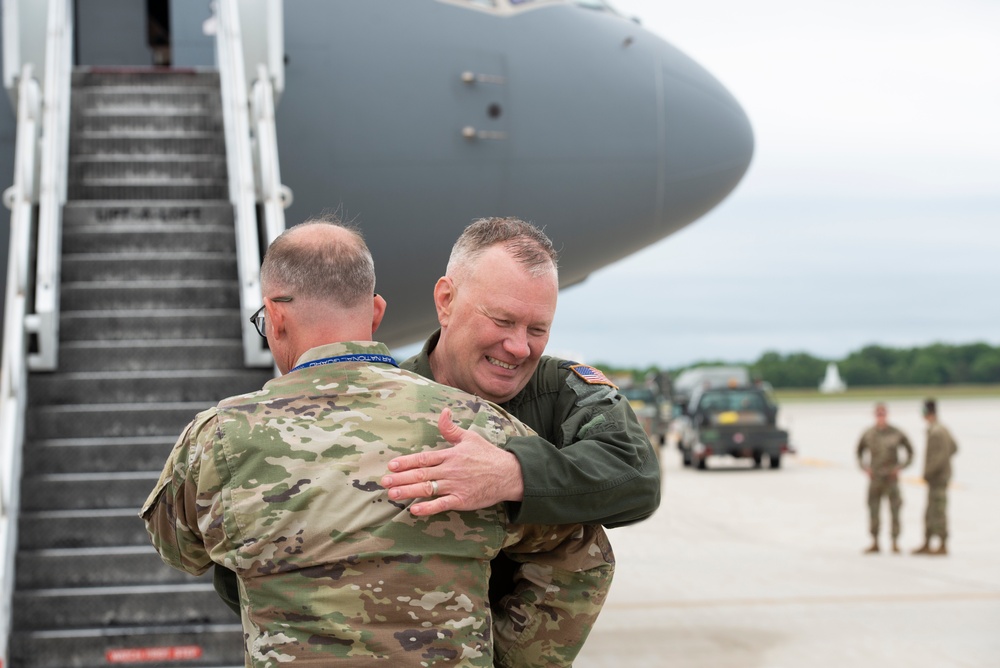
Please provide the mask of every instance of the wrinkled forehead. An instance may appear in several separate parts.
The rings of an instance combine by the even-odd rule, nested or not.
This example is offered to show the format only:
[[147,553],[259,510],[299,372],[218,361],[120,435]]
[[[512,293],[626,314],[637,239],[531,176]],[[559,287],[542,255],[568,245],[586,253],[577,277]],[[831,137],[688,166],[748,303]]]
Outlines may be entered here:
[[558,295],[558,281],[553,271],[535,277],[526,272],[507,272],[499,273],[479,272],[470,280],[464,281],[458,289],[458,298],[469,302],[488,316],[533,325],[550,325],[554,319]]

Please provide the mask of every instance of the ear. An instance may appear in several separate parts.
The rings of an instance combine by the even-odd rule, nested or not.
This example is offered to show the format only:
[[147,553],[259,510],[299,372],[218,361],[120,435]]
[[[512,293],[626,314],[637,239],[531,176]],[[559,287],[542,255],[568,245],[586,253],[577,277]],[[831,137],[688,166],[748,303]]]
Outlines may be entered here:
[[449,276],[445,276],[438,279],[434,289],[434,300],[439,322],[442,327],[447,326],[452,311],[452,307],[456,296],[456,287],[453,280]]
[[374,297],[372,328],[372,336],[374,340],[374,335],[378,328],[384,316],[387,305],[386,300],[376,293]]
[[280,340],[287,336],[285,317],[286,315],[286,303],[282,302],[277,302],[267,299],[265,301],[267,325],[266,323],[266,331],[269,339]]

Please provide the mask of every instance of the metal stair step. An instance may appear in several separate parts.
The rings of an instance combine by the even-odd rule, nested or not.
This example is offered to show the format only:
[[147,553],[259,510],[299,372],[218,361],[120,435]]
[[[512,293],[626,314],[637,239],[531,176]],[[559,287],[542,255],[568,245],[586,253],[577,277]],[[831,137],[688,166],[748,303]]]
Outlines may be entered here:
[[186,279],[213,280],[234,279],[237,275],[237,262],[235,253],[225,252],[203,252],[191,251],[157,252],[141,252],[95,253],[64,254],[62,261],[61,279],[66,282],[153,280],[179,280]]
[[70,160],[70,185],[90,183],[119,181],[125,183],[132,183],[137,181],[156,182],[220,180],[226,178],[226,163],[225,156],[209,155],[142,155],[128,156],[106,155],[73,156]]
[[14,630],[130,626],[232,623],[235,618],[234,613],[223,604],[213,589],[209,575],[206,582],[194,581],[188,584],[146,585],[111,587],[49,589],[14,592],[15,606],[19,613],[13,619]]
[[34,408],[26,424],[26,435],[32,439],[117,437],[175,435],[199,412],[208,407],[202,402],[178,402],[156,404],[132,403],[44,406]]
[[40,588],[53,588],[123,586],[178,583],[190,582],[191,576],[165,565],[150,543],[146,545],[49,549],[18,552],[16,563],[16,587],[22,591]]
[[228,196],[228,185],[225,180],[199,179],[176,179],[170,182],[143,182],[137,180],[131,183],[119,182],[103,182],[96,180],[79,183],[71,183],[68,187],[69,199],[86,200],[128,199],[135,200],[164,199],[189,200],[220,200]]
[[130,226],[142,226],[142,229],[158,228],[163,224],[179,230],[184,226],[224,226],[233,237],[234,210],[228,201],[203,202],[154,201],[142,202],[108,200],[110,201],[69,201],[63,208],[63,225],[64,231],[82,227],[98,226],[105,227]]
[[139,309],[164,308],[172,309],[197,307],[212,308],[239,308],[239,287],[234,280],[192,280],[162,281],[134,280],[126,282],[114,281],[98,281],[62,283],[60,300],[61,308],[66,311],[84,311],[118,309],[134,310]]
[[158,471],[162,468],[178,434],[140,437],[59,438],[33,441],[24,453],[23,472],[24,476],[33,475],[88,472],[92,473],[103,472]]
[[244,358],[242,340],[225,340],[98,341],[65,343],[60,346],[59,369],[66,372],[134,370],[209,369],[229,369],[242,367]]
[[[97,508],[44,510],[26,510],[21,513],[18,523],[19,550],[32,550],[62,548],[137,545],[149,545],[149,538],[142,520],[138,517],[139,507],[101,509]],[[166,459],[165,455],[157,469],[161,469]],[[149,483],[149,492],[155,484]]]
[[156,371],[81,372],[71,373],[60,372],[32,375],[29,385],[29,400],[34,406],[90,403],[94,404],[139,402],[150,403],[199,402],[214,404],[222,398],[258,390],[272,375],[267,370],[216,370],[184,369]]
[[11,665],[27,668],[67,668],[67,656],[72,658],[74,668],[92,668],[105,667],[110,664],[140,665],[144,668],[242,668],[244,664],[242,628],[238,622],[204,625],[114,628],[103,627],[53,631],[30,631],[15,635],[11,641]]
[[208,223],[201,225],[186,223],[165,223],[150,225],[139,223],[120,222],[112,224],[77,225],[63,230],[63,254],[71,254],[93,252],[128,252],[157,251],[169,252],[190,250],[211,251],[234,251],[236,243],[233,227]]
[[195,70],[139,68],[112,71],[105,68],[76,68],[70,77],[74,91],[95,86],[174,86],[195,87],[204,86],[218,89],[220,84],[219,73],[214,70]]
[[77,113],[130,113],[151,110],[156,113],[170,113],[178,111],[206,113],[217,113],[221,104],[221,91],[215,88],[161,85],[142,85],[132,86],[110,85],[94,85],[79,88],[72,93],[72,112]]
[[168,309],[83,311],[60,314],[60,337],[63,342],[155,339],[239,339],[242,334],[242,320],[239,309]]
[[132,156],[155,155],[169,156],[178,155],[225,155],[224,137],[214,132],[165,132],[137,132],[128,134],[101,132],[77,133],[72,140],[70,146],[70,154],[76,156],[99,154],[111,156]]
[[[93,473],[49,474],[25,477],[24,482],[29,489],[22,490],[22,508],[26,511],[82,510],[120,508],[131,509],[136,515],[154,487],[159,476],[159,470],[121,473]],[[182,421],[174,431],[178,435],[184,426]]]
[[123,133],[161,131],[181,131],[223,133],[224,129],[221,114],[208,114],[199,112],[177,111],[166,114],[148,114],[136,110],[132,112],[113,113],[75,114],[71,117],[71,133],[84,132],[96,132]]

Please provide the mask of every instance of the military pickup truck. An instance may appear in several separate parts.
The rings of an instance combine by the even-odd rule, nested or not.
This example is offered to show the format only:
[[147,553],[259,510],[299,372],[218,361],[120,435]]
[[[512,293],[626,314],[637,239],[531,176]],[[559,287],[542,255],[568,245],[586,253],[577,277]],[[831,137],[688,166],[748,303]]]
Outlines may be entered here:
[[780,468],[783,453],[790,452],[788,432],[776,427],[777,407],[764,390],[757,387],[730,387],[726,388],[708,388],[693,395],[682,417],[678,418],[678,446],[681,451],[684,465],[705,469],[710,456],[726,455],[731,457],[752,459],[755,467],[759,467],[766,457],[770,468]]

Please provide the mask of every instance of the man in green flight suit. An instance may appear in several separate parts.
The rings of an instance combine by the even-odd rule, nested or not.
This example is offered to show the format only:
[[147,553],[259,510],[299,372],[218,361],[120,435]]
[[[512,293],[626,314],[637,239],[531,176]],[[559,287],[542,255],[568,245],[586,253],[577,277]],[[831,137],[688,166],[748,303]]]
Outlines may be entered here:
[[[870,530],[873,540],[872,545],[864,553],[871,554],[879,552],[880,507],[882,496],[888,497],[891,515],[891,527],[892,553],[899,553],[898,538],[901,531],[900,512],[902,501],[898,483],[898,472],[911,463],[913,456],[913,449],[906,435],[899,429],[887,423],[887,408],[882,402],[875,405],[876,424],[864,432],[858,444],[856,453],[859,464],[870,478],[868,497],[870,521]],[[900,464],[898,452],[901,448],[905,453],[905,460]]]
[[[558,289],[557,258],[551,241],[539,228],[515,218],[494,218],[478,220],[466,229],[453,247],[445,275],[435,285],[434,298],[441,329],[430,337],[421,352],[403,363],[402,367],[493,401],[531,427],[537,436],[510,438],[501,451],[471,436],[452,448],[396,458],[383,482],[393,499],[425,498],[427,481],[437,481],[437,497],[411,505],[412,513],[422,516],[449,510],[482,508],[503,501],[514,521],[528,523],[592,523],[612,527],[636,522],[652,514],[660,502],[660,472],[657,454],[627,401],[601,372],[592,367],[543,355],[555,313]],[[491,602],[510,590],[509,564],[495,559]]]

